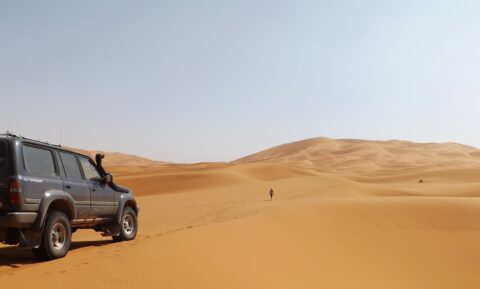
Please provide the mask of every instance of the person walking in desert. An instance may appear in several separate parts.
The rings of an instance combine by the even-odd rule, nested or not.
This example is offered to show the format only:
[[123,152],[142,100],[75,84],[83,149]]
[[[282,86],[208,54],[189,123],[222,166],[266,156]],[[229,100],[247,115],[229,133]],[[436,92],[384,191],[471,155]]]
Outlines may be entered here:
[[270,198],[272,200],[273,200],[274,192],[272,187],[269,192]]

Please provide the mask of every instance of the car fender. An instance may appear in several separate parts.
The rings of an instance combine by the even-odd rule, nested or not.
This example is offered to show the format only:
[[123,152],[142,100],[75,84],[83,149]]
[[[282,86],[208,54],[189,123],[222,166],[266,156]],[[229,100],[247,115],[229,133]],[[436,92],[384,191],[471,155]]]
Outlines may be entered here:
[[121,219],[123,212],[126,203],[129,202],[133,204],[133,207],[137,214],[138,214],[139,209],[137,205],[137,203],[133,195],[134,194],[128,193],[129,194],[121,193],[119,198],[118,207],[116,215],[114,219],[116,223],[120,224],[121,223]]
[[47,213],[48,213],[48,209],[53,202],[59,200],[63,201],[67,206],[70,211],[71,215],[70,220],[71,221],[75,218],[76,214],[75,202],[71,196],[67,193],[63,191],[55,190],[51,190],[44,193],[39,205],[38,212],[38,216],[36,221],[33,226],[33,230],[42,230],[43,227],[46,221]]

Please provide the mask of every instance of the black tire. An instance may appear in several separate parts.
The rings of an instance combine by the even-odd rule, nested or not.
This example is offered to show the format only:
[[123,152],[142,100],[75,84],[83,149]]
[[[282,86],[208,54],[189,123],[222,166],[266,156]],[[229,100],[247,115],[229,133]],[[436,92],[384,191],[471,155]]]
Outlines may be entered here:
[[125,207],[123,211],[120,223],[120,234],[112,237],[114,241],[120,242],[123,241],[129,241],[135,239],[138,229],[138,224],[136,211],[131,207]]
[[50,211],[47,215],[46,223],[42,235],[41,243],[39,247],[34,249],[34,253],[39,260],[46,261],[57,259],[66,256],[71,244],[71,238],[72,232],[70,222],[68,218],[64,213],[57,211]]

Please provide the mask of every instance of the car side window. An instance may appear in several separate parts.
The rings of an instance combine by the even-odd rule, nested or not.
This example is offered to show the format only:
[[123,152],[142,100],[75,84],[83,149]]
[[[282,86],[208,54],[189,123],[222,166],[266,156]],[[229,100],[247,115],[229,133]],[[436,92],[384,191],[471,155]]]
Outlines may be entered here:
[[25,169],[29,172],[37,174],[50,175],[56,175],[55,166],[53,156],[50,150],[32,146],[24,145],[23,148],[23,154]]
[[82,168],[85,176],[87,180],[98,179],[102,178],[101,177],[97,169],[93,163],[87,158],[81,157],[79,157]]
[[82,180],[82,177],[80,169],[77,161],[75,155],[69,153],[59,152],[62,163],[65,170],[65,173],[67,178],[73,180]]

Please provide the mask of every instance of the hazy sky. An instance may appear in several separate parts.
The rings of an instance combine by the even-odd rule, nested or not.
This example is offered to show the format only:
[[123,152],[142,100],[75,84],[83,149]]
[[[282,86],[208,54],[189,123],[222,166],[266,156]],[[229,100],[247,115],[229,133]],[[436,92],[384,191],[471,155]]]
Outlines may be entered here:
[[206,1],[84,1],[4,1],[0,2],[0,97],[2,104],[0,130],[10,130],[23,135],[56,143],[60,142],[60,128],[63,123],[63,144],[88,149],[99,149],[137,154],[161,160],[183,162],[231,160],[277,144],[317,136],[345,138],[404,139],[419,141],[453,141],[480,146],[480,1],[407,1],[319,1],[210,0]]

